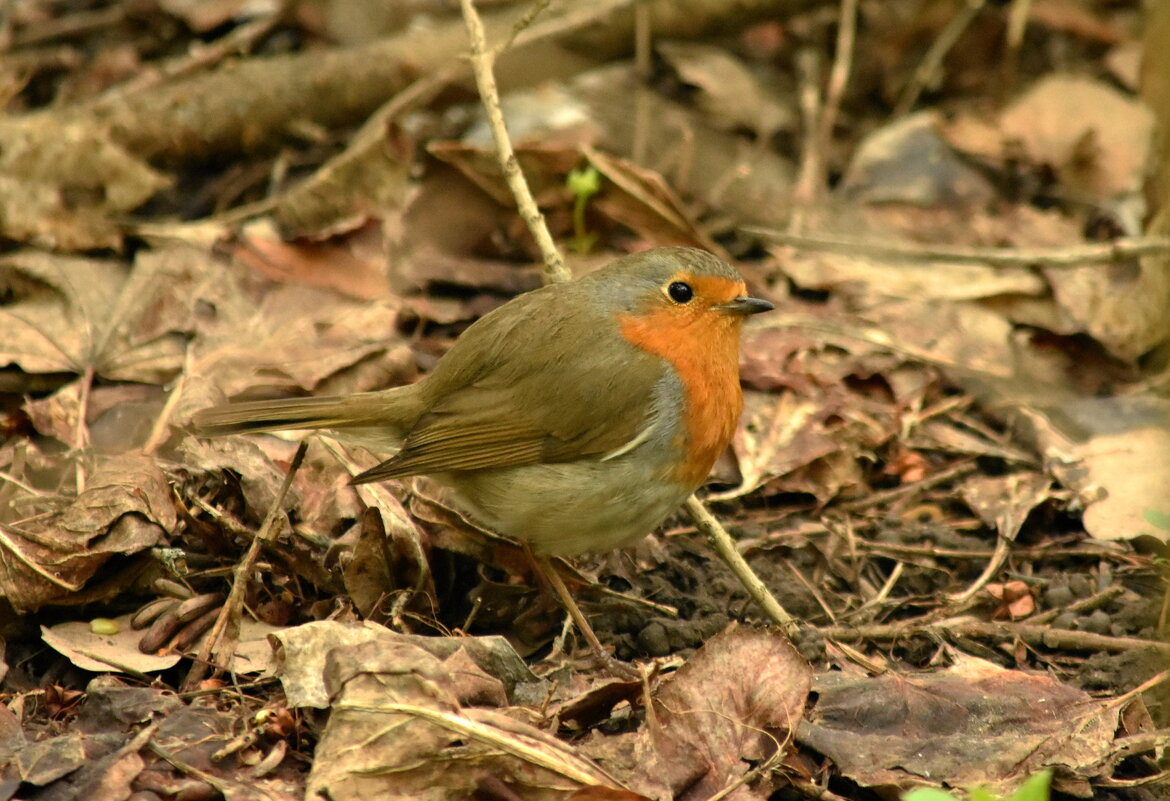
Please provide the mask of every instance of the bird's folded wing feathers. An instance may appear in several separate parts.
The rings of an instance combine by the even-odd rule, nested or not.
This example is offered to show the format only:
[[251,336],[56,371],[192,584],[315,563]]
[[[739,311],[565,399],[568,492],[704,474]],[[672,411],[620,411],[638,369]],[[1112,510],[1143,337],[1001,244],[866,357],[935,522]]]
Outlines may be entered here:
[[507,336],[496,338],[497,347],[479,358],[481,368],[468,384],[451,390],[437,400],[409,433],[399,454],[354,479],[358,483],[419,474],[601,458],[630,444],[652,423],[650,412],[657,384],[663,377],[666,363],[619,340],[610,340],[605,348],[576,336],[558,335],[558,331],[581,330],[580,326],[556,326],[543,319],[536,335],[545,338],[538,359],[532,359],[531,341],[522,354],[516,343],[523,343],[528,332],[513,319]]

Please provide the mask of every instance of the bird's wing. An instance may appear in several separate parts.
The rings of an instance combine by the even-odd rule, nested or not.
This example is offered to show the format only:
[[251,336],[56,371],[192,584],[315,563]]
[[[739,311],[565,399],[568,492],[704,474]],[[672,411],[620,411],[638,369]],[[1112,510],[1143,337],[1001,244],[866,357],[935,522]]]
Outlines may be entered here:
[[[521,306],[495,320],[489,316],[480,321],[478,335],[468,338],[466,332],[442,361],[433,378],[443,389],[407,436],[402,449],[394,457],[355,478],[358,483],[419,474],[568,461],[590,456],[601,458],[630,444],[653,422],[650,413],[656,387],[667,367],[661,359],[632,347],[618,336],[613,318],[603,318],[593,305],[561,303],[554,293],[535,292],[523,297]],[[605,330],[613,325],[611,335],[581,335],[581,331]]]

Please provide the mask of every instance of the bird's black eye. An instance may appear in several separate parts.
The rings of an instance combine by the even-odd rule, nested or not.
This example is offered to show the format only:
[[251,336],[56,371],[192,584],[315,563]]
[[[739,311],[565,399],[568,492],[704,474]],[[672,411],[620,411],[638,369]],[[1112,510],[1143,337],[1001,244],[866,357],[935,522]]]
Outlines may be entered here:
[[688,284],[681,281],[675,281],[670,284],[667,290],[670,299],[679,304],[684,304],[690,301],[693,297],[693,288]]

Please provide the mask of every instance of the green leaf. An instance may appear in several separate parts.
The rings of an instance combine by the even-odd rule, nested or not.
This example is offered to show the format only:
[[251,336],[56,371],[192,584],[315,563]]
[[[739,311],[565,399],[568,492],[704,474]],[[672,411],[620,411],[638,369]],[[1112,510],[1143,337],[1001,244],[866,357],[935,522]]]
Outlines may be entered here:
[[957,801],[955,796],[941,789],[925,787],[921,787],[910,790],[902,796],[902,801]]
[[1049,788],[1051,777],[1051,771],[1046,770],[1037,773],[1028,778],[1015,792],[1011,797],[1009,801],[1048,801],[1050,795]]
[[583,168],[571,170],[568,174],[566,180],[566,187],[578,198],[587,198],[599,192],[601,187],[601,175],[591,164]]
[[1149,509],[1143,510],[1143,518],[1150,524],[1164,531],[1170,531],[1170,514],[1159,510]]

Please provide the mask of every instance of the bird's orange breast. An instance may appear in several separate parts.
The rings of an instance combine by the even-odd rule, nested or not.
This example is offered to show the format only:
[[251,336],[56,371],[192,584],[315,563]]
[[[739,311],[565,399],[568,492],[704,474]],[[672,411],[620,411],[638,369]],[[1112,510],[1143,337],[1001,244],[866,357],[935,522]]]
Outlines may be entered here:
[[623,338],[640,349],[664,358],[673,365],[684,388],[685,407],[682,411],[686,436],[683,460],[678,467],[675,478],[693,489],[702,484],[715,462],[732,440],[743,403],[739,380],[738,355],[741,320],[709,309],[693,314],[681,314],[677,309],[661,308],[644,314],[619,316],[620,331]]

